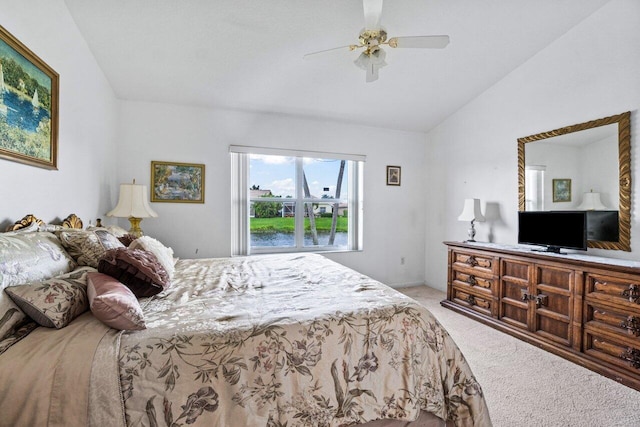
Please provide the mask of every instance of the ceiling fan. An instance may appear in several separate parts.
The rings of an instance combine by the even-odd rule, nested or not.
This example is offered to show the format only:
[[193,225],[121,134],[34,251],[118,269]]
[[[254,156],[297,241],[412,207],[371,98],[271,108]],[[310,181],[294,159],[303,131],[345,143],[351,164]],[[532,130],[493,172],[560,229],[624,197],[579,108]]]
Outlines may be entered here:
[[387,33],[380,25],[383,0],[363,0],[365,27],[359,35],[358,44],[353,44],[311,53],[304,55],[304,59],[309,59],[319,55],[338,50],[347,49],[351,51],[362,49],[360,55],[354,62],[358,67],[366,70],[366,81],[371,82],[378,79],[378,70],[387,65],[385,61],[386,54],[382,47],[386,45],[392,48],[430,48],[441,49],[449,45],[449,36],[445,35],[394,37],[387,40]]

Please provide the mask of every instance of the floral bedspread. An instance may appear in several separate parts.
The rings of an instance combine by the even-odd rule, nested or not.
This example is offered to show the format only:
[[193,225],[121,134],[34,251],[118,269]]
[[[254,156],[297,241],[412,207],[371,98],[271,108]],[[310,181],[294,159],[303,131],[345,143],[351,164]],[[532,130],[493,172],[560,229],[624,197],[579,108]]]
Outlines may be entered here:
[[120,382],[127,424],[134,426],[180,426],[188,424],[214,426],[346,426],[378,419],[413,420],[423,409],[458,425],[491,425],[481,388],[453,340],[428,311],[411,299],[376,281],[319,255],[289,254],[238,258],[178,261],[172,287],[149,300],[144,308],[147,330],[122,334],[119,357]]

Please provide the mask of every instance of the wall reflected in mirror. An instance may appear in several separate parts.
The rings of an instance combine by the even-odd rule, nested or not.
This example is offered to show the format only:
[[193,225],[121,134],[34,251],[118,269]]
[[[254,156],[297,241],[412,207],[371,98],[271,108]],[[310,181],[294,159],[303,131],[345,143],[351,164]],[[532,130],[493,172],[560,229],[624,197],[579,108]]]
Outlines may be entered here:
[[[525,145],[525,211],[563,210],[592,210],[597,207],[601,210],[618,210],[619,203],[618,196],[618,133],[617,123],[553,137]],[[570,178],[570,200],[554,201],[553,180],[564,180]]]

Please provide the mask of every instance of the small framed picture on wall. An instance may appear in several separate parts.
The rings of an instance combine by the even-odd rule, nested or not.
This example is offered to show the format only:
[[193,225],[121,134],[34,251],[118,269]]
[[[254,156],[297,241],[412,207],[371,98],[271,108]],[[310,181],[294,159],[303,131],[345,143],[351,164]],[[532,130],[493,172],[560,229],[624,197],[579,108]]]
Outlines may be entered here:
[[387,166],[386,171],[387,171],[386,176],[386,181],[387,185],[396,186],[400,186],[401,184],[401,167],[399,166]]
[[553,179],[552,182],[553,202],[571,202],[571,179]]

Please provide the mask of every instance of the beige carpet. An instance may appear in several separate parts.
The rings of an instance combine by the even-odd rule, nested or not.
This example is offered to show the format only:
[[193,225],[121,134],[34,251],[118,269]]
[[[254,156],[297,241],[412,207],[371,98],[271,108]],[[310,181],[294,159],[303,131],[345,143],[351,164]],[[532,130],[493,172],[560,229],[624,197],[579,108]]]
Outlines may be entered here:
[[425,286],[398,289],[427,307],[447,330],[461,349],[483,389],[494,426],[499,427],[539,426],[550,427],[587,427],[640,426],[640,392],[634,390],[561,358],[440,306],[439,302],[446,297],[445,293]]

